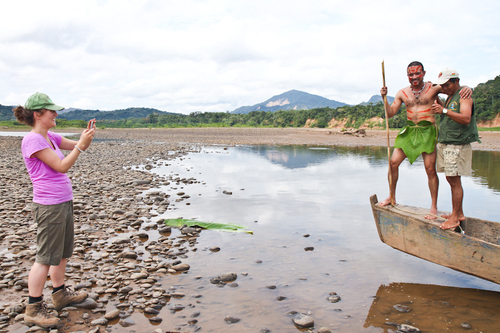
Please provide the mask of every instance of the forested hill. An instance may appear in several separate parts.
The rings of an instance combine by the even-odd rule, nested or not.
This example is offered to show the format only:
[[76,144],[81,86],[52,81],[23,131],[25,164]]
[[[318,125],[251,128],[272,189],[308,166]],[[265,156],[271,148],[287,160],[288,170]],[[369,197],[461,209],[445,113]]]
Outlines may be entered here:
[[5,120],[15,120],[14,113],[13,115],[12,109],[15,107],[11,106],[0,105],[0,121]]
[[491,80],[488,80],[487,82],[479,84],[473,91],[473,96],[477,118],[479,120],[491,120],[495,118],[500,112],[500,75]]
[[[71,108],[71,111],[63,112],[59,112],[58,118],[70,120],[87,120],[95,118],[98,120],[121,120],[131,118],[147,118],[150,114],[163,115],[178,115],[174,113],[162,111],[152,108],[143,108],[135,107],[137,108],[132,108],[110,111],[89,110],[75,109]],[[4,121],[15,120],[12,110],[14,106],[8,106],[0,105],[0,121]]]
[[[384,110],[382,102],[353,105],[346,105],[339,107],[324,107],[284,110],[252,111],[248,113],[208,112],[193,112],[188,115],[161,111],[150,108],[130,108],[122,110],[108,111],[103,112],[98,110],[73,110],[59,115],[58,125],[64,126],[64,122],[78,122],[79,126],[86,126],[85,120],[96,118],[101,127],[144,127],[151,126],[155,127],[178,126],[244,126],[301,127],[305,126],[318,127],[340,126],[357,128],[361,126],[375,127],[386,126],[380,121],[384,116]],[[497,126],[500,115],[500,75],[493,79],[481,84],[474,88],[473,95],[477,121],[482,126]],[[389,120],[389,125],[393,128],[400,128],[407,122],[404,104],[401,109],[394,117]],[[12,106],[0,106],[0,121],[13,120]],[[279,98],[269,100],[263,103],[282,104],[281,107],[292,104],[291,100]],[[378,97],[374,96],[370,101],[376,101]]]
[[274,112],[280,110],[303,110],[326,107],[335,108],[347,105],[347,104],[319,96],[296,90],[291,90],[282,94],[274,96],[264,102],[251,106],[245,106],[238,108],[231,112],[234,114],[246,114],[252,111],[269,111]]
[[62,118],[69,120],[87,120],[95,118],[97,120],[121,120],[131,118],[147,118],[150,114],[167,115],[176,113],[166,112],[151,108],[129,108],[125,109],[110,111],[88,110],[75,110],[64,113],[58,116]]

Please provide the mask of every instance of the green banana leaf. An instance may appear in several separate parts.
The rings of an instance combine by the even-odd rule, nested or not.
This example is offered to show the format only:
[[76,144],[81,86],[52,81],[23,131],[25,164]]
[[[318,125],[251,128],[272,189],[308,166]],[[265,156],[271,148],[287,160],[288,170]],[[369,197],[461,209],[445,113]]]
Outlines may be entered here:
[[435,145],[437,137],[437,128],[429,121],[421,121],[417,124],[411,121],[407,121],[407,125],[401,130],[395,140],[394,147],[397,148],[401,148],[407,156],[410,163],[413,163],[420,154],[424,152],[431,154],[435,149]]
[[181,227],[184,225],[191,227],[197,226],[201,228],[213,230],[217,230],[233,232],[244,232],[253,235],[253,231],[245,230],[247,227],[239,225],[233,224],[228,223],[228,224],[212,222],[206,222],[188,219],[165,219],[165,224],[168,226],[177,227]]

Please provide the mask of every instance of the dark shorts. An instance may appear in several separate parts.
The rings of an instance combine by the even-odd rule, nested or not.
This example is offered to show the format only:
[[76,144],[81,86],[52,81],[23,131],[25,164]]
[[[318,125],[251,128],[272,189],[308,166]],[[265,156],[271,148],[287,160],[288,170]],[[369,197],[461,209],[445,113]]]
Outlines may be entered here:
[[34,222],[37,223],[37,249],[36,262],[45,265],[58,266],[63,258],[70,258],[73,252],[74,240],[73,200],[63,203],[52,205],[44,205],[33,203],[33,208]]

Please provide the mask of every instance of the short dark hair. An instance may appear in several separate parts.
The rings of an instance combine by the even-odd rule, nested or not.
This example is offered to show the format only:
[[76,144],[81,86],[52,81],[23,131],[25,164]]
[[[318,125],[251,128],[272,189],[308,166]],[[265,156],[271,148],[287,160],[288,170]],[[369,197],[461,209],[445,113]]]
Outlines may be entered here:
[[422,63],[418,61],[414,61],[410,63],[407,67],[407,68],[415,66],[421,66],[423,71],[424,71],[424,67]]

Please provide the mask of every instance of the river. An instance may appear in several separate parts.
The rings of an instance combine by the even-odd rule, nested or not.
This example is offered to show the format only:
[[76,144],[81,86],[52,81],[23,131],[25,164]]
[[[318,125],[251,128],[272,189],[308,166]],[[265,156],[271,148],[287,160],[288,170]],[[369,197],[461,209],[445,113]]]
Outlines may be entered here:
[[[429,332],[464,330],[463,325],[470,325],[471,331],[484,332],[498,331],[500,320],[496,314],[500,309],[500,286],[411,256],[393,249],[379,240],[369,202],[370,195],[377,194],[380,201],[388,196],[386,148],[377,147],[239,146],[235,147],[209,147],[170,162],[156,161],[152,172],[165,176],[173,175],[196,180],[188,186],[172,182],[160,189],[171,194],[184,191],[190,198],[176,202],[173,194],[168,210],[156,218],[192,218],[204,221],[240,224],[249,228],[254,234],[204,231],[199,239],[198,250],[182,261],[192,265],[189,274],[178,275],[177,287],[187,292],[204,294],[197,302],[204,315],[197,319],[203,331],[224,332],[279,332],[310,331],[294,327],[290,317],[294,311],[310,314],[315,322],[315,331],[324,326],[336,332],[392,332],[397,329],[385,322],[407,323]],[[473,177],[463,177],[465,215],[499,222],[500,212],[500,152],[474,151]],[[430,196],[422,160],[420,156],[412,166],[406,161],[401,165],[397,193],[398,203],[430,208]],[[207,278],[234,271],[238,276],[235,285],[222,287],[199,282],[199,277]],[[443,211],[451,210],[450,188],[442,174],[440,178],[438,208]],[[407,304],[412,310],[404,315],[390,307],[391,302]],[[220,324],[220,314],[237,317],[240,321],[234,324]],[[401,290],[401,297],[381,302],[388,290]],[[342,299],[336,303],[328,302],[329,293],[337,293]],[[175,321],[178,314],[162,313],[165,321]],[[209,251],[214,245],[221,248],[218,252]],[[381,304],[385,304],[382,310],[376,308]]]

